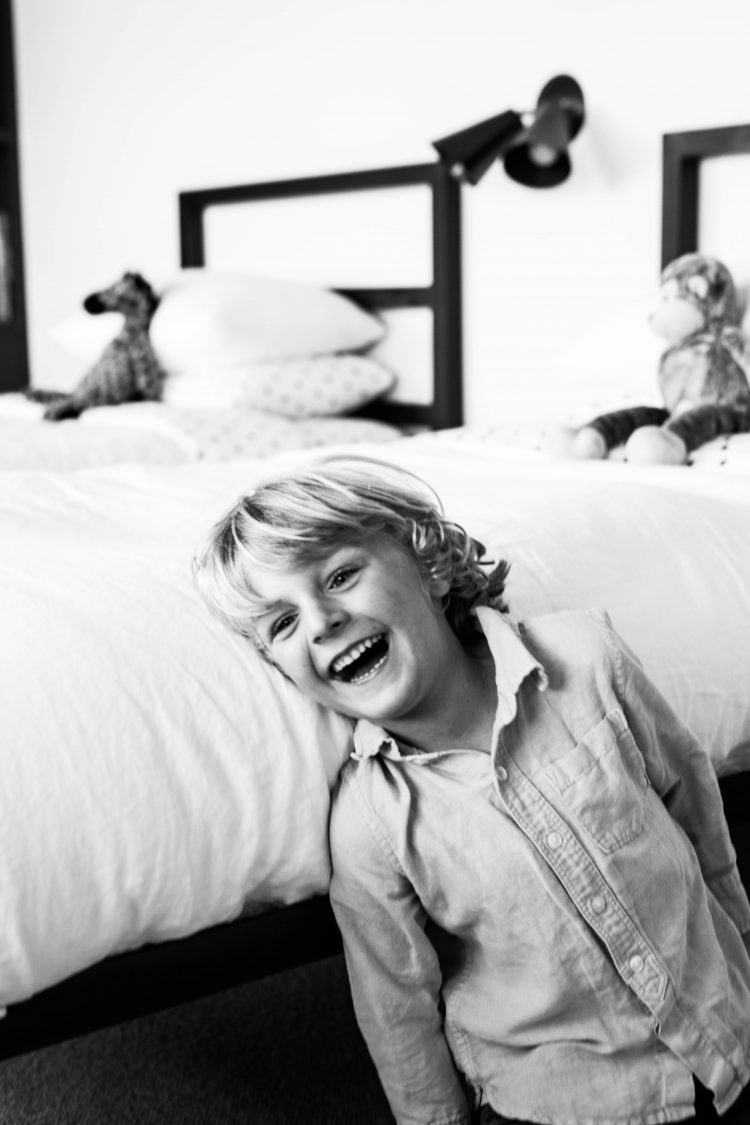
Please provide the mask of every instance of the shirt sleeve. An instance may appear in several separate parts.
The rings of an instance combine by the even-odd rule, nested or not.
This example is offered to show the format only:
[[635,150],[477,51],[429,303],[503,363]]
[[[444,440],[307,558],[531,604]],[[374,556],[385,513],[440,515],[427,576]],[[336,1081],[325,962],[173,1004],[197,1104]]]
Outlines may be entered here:
[[614,652],[617,691],[629,726],[644,757],[649,780],[672,816],[682,827],[696,851],[705,882],[744,936],[750,932],[750,905],[737,868],[736,855],[729,833],[716,773],[705,750],[678,717],[646,674],[640,661],[608,623],[610,641]]
[[[466,1096],[445,1038],[440,994],[442,977],[436,952],[425,931],[427,919],[419,899],[396,861],[374,814],[345,773],[333,805],[330,834],[333,865],[331,901],[342,935],[356,1016],[398,1125],[469,1125],[470,1117]],[[366,763],[363,768],[378,768],[377,764]]]

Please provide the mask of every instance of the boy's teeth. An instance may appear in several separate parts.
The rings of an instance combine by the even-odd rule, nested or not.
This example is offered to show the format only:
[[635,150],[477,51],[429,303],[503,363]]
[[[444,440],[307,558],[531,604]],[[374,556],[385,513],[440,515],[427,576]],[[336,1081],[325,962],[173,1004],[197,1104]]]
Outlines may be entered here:
[[375,674],[385,662],[387,655],[384,653],[377,661],[376,663],[361,674],[355,674],[349,682],[353,684],[359,684],[364,682],[374,676]]
[[334,660],[331,666],[332,670],[335,674],[339,674],[345,668],[359,658],[370,648],[379,641],[380,637],[371,637],[362,641]]

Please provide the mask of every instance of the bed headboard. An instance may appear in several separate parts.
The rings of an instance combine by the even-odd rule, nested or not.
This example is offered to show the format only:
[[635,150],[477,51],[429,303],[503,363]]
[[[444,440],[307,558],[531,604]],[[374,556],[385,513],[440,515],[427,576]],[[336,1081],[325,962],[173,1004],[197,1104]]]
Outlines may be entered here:
[[[701,234],[703,219],[701,212],[702,188],[702,173],[707,173],[709,159],[723,157],[747,157],[750,152],[750,125],[738,125],[666,134],[663,139],[662,250],[662,268],[682,254],[700,249],[725,259],[723,248],[704,244]],[[750,159],[745,159],[742,163],[746,183],[750,183]],[[734,237],[737,244],[741,243],[742,233],[736,230]],[[750,245],[745,259],[750,263]],[[733,263],[726,261],[731,269]]]
[[[320,281],[384,318],[401,316],[411,310],[428,319],[423,345],[426,386],[414,401],[404,400],[403,379],[391,395],[368,406],[361,414],[403,427],[440,429],[460,425],[463,419],[461,297],[460,186],[442,163],[433,163],[187,191],[179,195],[181,266],[224,268],[213,260],[209,219],[220,212],[242,223],[255,211],[256,235],[272,226],[294,244],[295,255],[309,239],[314,255],[321,257],[321,222],[325,214],[339,244],[347,238],[342,232],[352,199],[363,206],[355,207],[362,236],[365,253],[358,257],[400,248],[421,229],[426,243],[426,268],[394,268],[390,276],[398,278],[399,284],[383,283],[383,265],[378,266],[376,284],[339,285],[324,278],[322,262]],[[268,273],[256,264],[255,245],[251,234],[244,270],[249,273]],[[409,200],[400,224],[394,224],[394,202]],[[299,218],[300,206],[308,215],[307,229],[290,220]],[[358,261],[358,272],[367,277],[368,262]],[[328,200],[327,212],[315,204]]]

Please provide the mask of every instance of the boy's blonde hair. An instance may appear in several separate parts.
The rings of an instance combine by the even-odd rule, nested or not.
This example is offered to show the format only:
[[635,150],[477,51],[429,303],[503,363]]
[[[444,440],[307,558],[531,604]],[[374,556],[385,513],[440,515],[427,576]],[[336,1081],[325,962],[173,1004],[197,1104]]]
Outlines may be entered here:
[[508,565],[501,561],[492,571],[490,562],[482,561],[486,549],[457,524],[445,518],[439,498],[425,482],[409,472],[387,463],[365,457],[331,457],[266,481],[240,499],[213,528],[197,550],[193,562],[194,583],[213,614],[232,629],[258,643],[254,623],[264,604],[252,589],[252,567],[276,570],[318,559],[348,543],[359,543],[378,533],[389,536],[413,556],[421,574],[451,583],[444,613],[460,640],[471,638],[476,629],[470,610],[478,604],[491,604],[503,611],[507,609],[502,599]]

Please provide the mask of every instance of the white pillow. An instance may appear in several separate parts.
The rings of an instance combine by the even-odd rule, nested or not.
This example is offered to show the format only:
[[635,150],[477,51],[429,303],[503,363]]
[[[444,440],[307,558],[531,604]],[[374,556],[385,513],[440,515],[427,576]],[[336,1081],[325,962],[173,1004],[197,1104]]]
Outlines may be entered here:
[[199,270],[187,270],[166,287],[151,324],[150,334],[155,351],[168,373],[187,372],[247,363],[363,349],[380,340],[385,331],[379,320],[344,297],[330,290],[302,283]]
[[351,413],[389,391],[395,383],[395,376],[376,360],[358,355],[327,355],[238,366],[224,370],[175,374],[168,379],[162,401],[174,407],[213,410],[242,406],[294,418]]
[[68,354],[85,362],[87,366],[97,361],[104,349],[121,330],[124,324],[124,316],[116,311],[93,315],[80,308],[66,317],[50,330],[50,338]]

